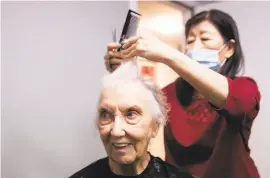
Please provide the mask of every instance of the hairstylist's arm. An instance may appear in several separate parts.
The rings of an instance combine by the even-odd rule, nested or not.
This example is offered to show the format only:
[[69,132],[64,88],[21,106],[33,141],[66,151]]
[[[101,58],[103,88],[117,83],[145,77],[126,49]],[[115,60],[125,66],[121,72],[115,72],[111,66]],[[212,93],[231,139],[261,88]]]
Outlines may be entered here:
[[106,69],[110,72],[112,72],[120,65],[123,58],[123,55],[120,53],[115,51],[121,47],[121,44],[117,43],[109,43],[107,46],[107,51],[105,56],[104,57],[104,63],[106,67]]
[[171,68],[196,89],[200,93],[205,97],[213,104],[217,107],[222,108],[224,105],[229,92],[228,87],[228,83],[227,78],[222,75],[207,68],[206,68],[195,61],[191,59],[181,52],[175,49],[164,43],[152,36],[143,36],[131,38],[125,41],[124,47],[124,51],[121,52],[125,55],[124,58],[127,58],[135,56],[139,56],[147,59],[151,61],[164,63]]

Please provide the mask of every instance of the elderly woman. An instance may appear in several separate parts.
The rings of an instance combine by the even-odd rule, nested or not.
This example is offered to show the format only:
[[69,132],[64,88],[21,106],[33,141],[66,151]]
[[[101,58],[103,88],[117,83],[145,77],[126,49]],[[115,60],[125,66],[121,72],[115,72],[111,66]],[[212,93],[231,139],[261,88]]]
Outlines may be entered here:
[[108,156],[93,163],[71,176],[70,178],[122,178],[127,176],[145,178],[152,178],[156,177],[165,178],[190,178],[194,177],[178,169],[161,160],[160,158],[152,156],[148,151],[148,146],[152,138],[156,136],[160,125],[165,125],[167,118],[167,110],[168,110],[164,96],[161,91],[150,81],[144,80],[137,75],[137,69],[135,61],[130,61],[120,67],[113,73],[103,78],[103,87],[98,105],[98,111],[97,126],[103,143]]

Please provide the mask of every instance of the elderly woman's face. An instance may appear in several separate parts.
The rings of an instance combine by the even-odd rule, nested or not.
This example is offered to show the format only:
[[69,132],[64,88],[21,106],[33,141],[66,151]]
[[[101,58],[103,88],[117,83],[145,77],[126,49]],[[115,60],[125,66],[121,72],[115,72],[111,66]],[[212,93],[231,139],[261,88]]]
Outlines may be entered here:
[[139,159],[143,156],[147,154],[148,145],[151,138],[156,136],[157,132],[157,125],[155,121],[152,116],[148,99],[151,94],[142,84],[138,83],[133,83],[135,84],[123,86],[105,89],[102,92],[99,104],[99,111],[98,124],[99,132],[107,153],[110,158],[111,159],[119,164],[129,164]]

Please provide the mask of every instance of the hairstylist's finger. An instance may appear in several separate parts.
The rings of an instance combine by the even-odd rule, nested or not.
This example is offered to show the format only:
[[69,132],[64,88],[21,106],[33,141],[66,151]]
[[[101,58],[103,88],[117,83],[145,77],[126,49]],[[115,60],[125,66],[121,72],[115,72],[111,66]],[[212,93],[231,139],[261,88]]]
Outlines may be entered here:
[[132,50],[129,54],[125,55],[125,58],[128,59],[133,59],[136,55],[137,57],[137,50]]
[[118,64],[116,65],[120,64],[122,64],[120,63],[124,60],[123,59],[113,58],[109,60],[109,62],[111,65],[115,65]]
[[113,64],[115,65],[111,65],[111,70],[112,72],[118,68],[121,64]]
[[123,55],[128,55],[129,53],[137,48],[137,43],[132,44],[129,48],[128,48],[121,51],[121,53],[125,54]]
[[112,72],[111,64],[110,64],[108,60],[105,60],[104,63],[107,71]]
[[108,51],[104,57],[104,60],[109,60],[111,57]]
[[138,41],[141,37],[137,37],[139,36],[135,37],[132,37],[126,40],[125,40],[123,44],[125,44],[121,47],[124,49],[127,49],[128,48]]
[[107,45],[107,49],[108,51],[120,48],[121,46],[121,44],[117,43],[110,43]]
[[113,51],[109,51],[108,53],[110,57],[108,58],[117,58],[121,59],[125,57],[123,55],[121,52]]

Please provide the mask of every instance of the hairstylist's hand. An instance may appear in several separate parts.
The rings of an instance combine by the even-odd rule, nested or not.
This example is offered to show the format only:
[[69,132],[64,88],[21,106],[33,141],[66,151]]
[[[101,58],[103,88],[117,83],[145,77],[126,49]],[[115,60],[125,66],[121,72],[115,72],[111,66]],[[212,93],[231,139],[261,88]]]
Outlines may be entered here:
[[137,37],[133,37],[125,41],[123,47],[125,49],[120,52],[124,54],[124,58],[132,58],[135,56],[139,56],[154,62],[160,62],[165,63],[166,59],[170,59],[172,58],[174,54],[178,53],[180,52],[176,49],[172,47],[161,41],[152,35],[148,33]]
[[106,68],[109,72],[113,72],[116,68],[118,68],[121,63],[121,62],[123,59],[124,55],[121,53],[116,51],[121,47],[121,44],[117,43],[109,43],[107,46],[107,51],[105,56],[104,57],[104,63],[106,67]]

